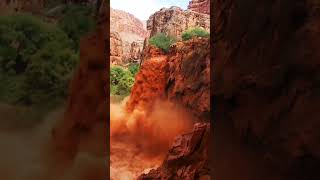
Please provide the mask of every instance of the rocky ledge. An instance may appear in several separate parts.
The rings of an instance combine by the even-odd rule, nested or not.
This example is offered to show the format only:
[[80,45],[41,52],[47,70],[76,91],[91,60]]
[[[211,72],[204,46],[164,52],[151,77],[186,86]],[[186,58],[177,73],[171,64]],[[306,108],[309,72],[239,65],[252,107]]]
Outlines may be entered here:
[[171,179],[175,180],[182,179],[186,180],[203,179],[210,179],[210,171],[208,165],[208,155],[210,131],[210,123],[196,123],[192,132],[176,137],[176,138],[165,159],[163,163],[159,168],[151,170],[149,173],[141,175],[137,180],[150,180]]

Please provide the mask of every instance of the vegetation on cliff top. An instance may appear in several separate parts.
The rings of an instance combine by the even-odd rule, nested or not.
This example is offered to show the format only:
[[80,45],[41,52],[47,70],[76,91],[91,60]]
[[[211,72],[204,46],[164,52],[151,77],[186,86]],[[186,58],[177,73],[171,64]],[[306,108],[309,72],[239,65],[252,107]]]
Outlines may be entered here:
[[161,49],[165,52],[168,52],[170,48],[170,46],[176,42],[176,38],[168,35],[164,33],[159,33],[155,35],[149,39],[149,44],[152,45],[153,45]]
[[193,27],[195,28],[190,28],[183,32],[182,35],[182,39],[185,40],[183,41],[188,40],[194,37],[209,37],[210,35],[211,34],[204,29],[199,27]]
[[[149,40],[149,44],[155,46],[160,49],[161,49],[165,52],[168,52],[170,48],[171,45],[175,43],[177,38],[166,34],[164,33],[158,33],[150,38]],[[194,37],[206,37],[206,38],[210,36],[210,33],[208,32],[204,29],[200,27],[193,27],[184,31],[181,36],[182,40],[185,41],[193,38]]]

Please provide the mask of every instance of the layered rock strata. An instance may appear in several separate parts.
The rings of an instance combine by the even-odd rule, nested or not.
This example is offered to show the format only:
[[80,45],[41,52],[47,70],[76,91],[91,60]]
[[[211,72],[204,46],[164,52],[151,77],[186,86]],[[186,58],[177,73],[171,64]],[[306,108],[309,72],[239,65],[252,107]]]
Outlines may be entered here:
[[210,16],[206,14],[201,13],[189,10],[182,10],[181,8],[172,6],[174,7],[168,8],[163,8],[158,11],[152,15],[150,17],[147,22],[147,29],[150,33],[150,38],[158,33],[165,33],[169,35],[173,36],[180,40],[181,38],[182,33],[189,28],[196,27],[201,27],[208,31],[210,31]]
[[189,2],[188,9],[189,9],[193,11],[195,11],[200,13],[209,14],[210,16],[210,0],[192,0]]
[[[138,19],[131,14],[120,10],[113,9],[111,8],[110,16],[111,34],[117,34],[117,37],[111,35],[111,43],[110,45],[111,51],[117,49],[123,53],[116,57],[117,61],[112,61],[113,64],[123,64],[127,63],[131,61],[139,61],[140,59],[144,39],[147,37],[147,31],[144,26],[143,22]],[[121,41],[121,43],[117,42]]]

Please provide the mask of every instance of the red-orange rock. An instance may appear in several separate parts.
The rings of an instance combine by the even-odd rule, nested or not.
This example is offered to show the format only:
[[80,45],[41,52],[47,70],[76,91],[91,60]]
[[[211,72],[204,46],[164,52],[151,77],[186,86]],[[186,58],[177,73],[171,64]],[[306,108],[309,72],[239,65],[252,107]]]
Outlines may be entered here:
[[198,123],[194,125],[194,130],[190,133],[181,135],[176,138],[167,155],[163,163],[158,169],[152,170],[148,174],[143,174],[137,179],[142,180],[152,180],[169,179],[178,180],[183,179],[188,180],[201,179],[209,176],[210,172],[208,164],[208,156],[210,132],[210,123]]
[[188,9],[189,9],[193,11],[195,11],[201,13],[210,14],[210,0],[192,0],[189,2]]
[[[267,0],[255,1],[248,3],[241,3],[235,0],[213,0],[213,11],[215,19],[212,20],[214,28],[212,35],[215,39],[213,49],[213,87],[214,99],[217,110],[215,115],[222,118],[214,120],[221,125],[230,123],[230,130],[222,136],[236,134],[247,151],[243,153],[257,154],[256,164],[245,166],[247,172],[251,172],[250,167],[262,166],[268,169],[272,164],[273,169],[270,170],[274,176],[282,176],[278,179],[320,179],[320,145],[319,141],[320,133],[319,108],[320,104],[319,77],[320,53],[319,49],[320,41],[320,10],[319,1],[313,0],[302,1],[296,0],[272,1]],[[219,169],[219,163],[226,163],[226,166],[235,164],[233,159],[224,159],[216,163],[216,168]],[[259,177],[249,179],[274,179],[269,172],[267,176],[259,174]],[[217,173],[217,179],[225,179],[222,170]],[[237,167],[230,168],[230,173],[235,174]],[[260,165],[265,160],[269,164]],[[226,153],[219,156],[230,156]],[[215,134],[216,138],[223,135]],[[237,173],[242,175],[243,171]]]
[[210,49],[209,40],[207,39],[196,38],[183,42],[179,42],[172,46],[168,54],[166,54],[159,49],[149,45],[144,51],[144,60],[140,70],[136,77],[135,83],[132,89],[130,98],[128,105],[131,109],[141,103],[152,102],[157,98],[164,98],[182,105],[187,108],[200,118],[208,119],[210,111]]
[[156,12],[152,15],[149,18],[147,22],[147,30],[150,31],[150,38],[158,33],[165,33],[175,37],[179,40],[181,40],[181,36],[184,31],[190,28],[197,27],[201,27],[208,31],[210,31],[210,16],[206,14],[201,13],[189,10],[184,10],[178,7],[174,7],[168,8],[163,8]]
[[169,70],[168,72],[169,76],[168,81],[166,87],[166,92],[168,99],[169,99],[183,105],[188,108],[195,114],[202,119],[206,119],[209,120],[210,116],[210,44],[208,39],[195,38],[188,41],[182,42],[177,43],[174,48],[170,51],[168,61],[169,66]]

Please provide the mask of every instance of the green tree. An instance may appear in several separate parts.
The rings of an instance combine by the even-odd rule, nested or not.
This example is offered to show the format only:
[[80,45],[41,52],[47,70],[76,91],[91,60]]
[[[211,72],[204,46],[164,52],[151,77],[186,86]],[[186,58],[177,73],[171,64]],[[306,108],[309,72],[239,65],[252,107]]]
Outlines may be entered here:
[[63,14],[58,23],[61,28],[68,36],[72,41],[72,46],[74,50],[78,50],[79,49],[80,39],[82,37],[87,33],[91,31],[95,26],[94,11],[94,7],[89,6],[85,5],[69,5],[64,8],[64,9],[62,13]]
[[193,27],[195,28],[190,28],[182,33],[182,39],[185,40],[183,41],[188,40],[194,37],[209,37],[210,35],[211,34],[204,29],[199,27]]
[[124,96],[125,95],[129,95],[132,87],[134,83],[134,78],[131,72],[119,66],[112,66],[110,69],[110,84],[111,94],[114,95],[120,95]]
[[26,70],[25,75],[25,83],[23,87],[26,94],[23,96],[23,100],[27,102],[35,103],[39,103],[55,99],[56,98],[61,98],[66,96],[68,91],[68,86],[69,82],[72,77],[72,72],[78,61],[79,56],[69,49],[59,49],[59,44],[55,43],[51,43],[41,49],[35,54],[31,57],[32,61]]
[[64,32],[54,26],[45,23],[40,19],[30,15],[24,14],[17,14],[10,16],[1,16],[0,19],[0,67],[7,71],[11,71],[18,74],[24,72],[27,66],[30,61],[30,57],[34,54],[41,48],[47,44],[47,43],[55,41],[59,43],[60,48],[67,48],[70,46],[70,42],[68,38]]
[[70,41],[65,33],[59,28],[54,25],[45,23],[42,19],[26,14],[15,14],[13,15],[0,17],[0,78],[1,82],[0,87],[0,100],[10,103],[26,103],[31,104],[46,103],[65,96],[66,87],[70,78],[73,69],[78,59],[78,55],[72,50]]
[[170,48],[171,45],[176,42],[176,38],[165,34],[163,33],[159,33],[155,35],[149,39],[149,44],[153,45],[161,49],[165,52],[168,52]]
[[128,69],[134,77],[135,77],[135,76],[139,70],[139,64],[133,63],[129,65],[128,68]]

